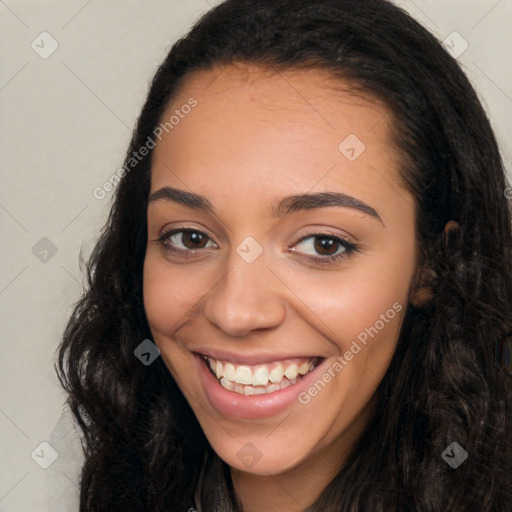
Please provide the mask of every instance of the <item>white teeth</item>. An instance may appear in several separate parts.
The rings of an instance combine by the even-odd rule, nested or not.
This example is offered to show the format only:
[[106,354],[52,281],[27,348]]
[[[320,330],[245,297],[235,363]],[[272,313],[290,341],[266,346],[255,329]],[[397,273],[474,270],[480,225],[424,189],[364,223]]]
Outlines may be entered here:
[[283,379],[280,385],[280,389],[285,389],[285,388],[290,386],[291,385],[289,380],[285,379]]
[[298,367],[296,363],[290,365],[286,368],[285,375],[289,380],[291,380],[297,377],[298,373]]
[[252,385],[255,386],[266,386],[268,382],[269,377],[269,373],[268,368],[266,365],[262,365],[257,368],[252,378]]
[[225,367],[224,368],[224,377],[230,381],[234,381],[235,379],[235,368],[233,364],[231,363],[226,363]]
[[[272,393],[281,389],[283,389],[279,386],[274,384],[272,384],[266,388],[261,386],[255,387],[247,385],[244,387],[243,394],[248,395],[261,394],[265,394]],[[236,386],[235,391],[238,391],[238,386]]]
[[240,384],[253,384],[253,378],[251,370],[248,366],[240,366],[236,369],[235,376],[235,381]]
[[237,393],[246,395],[246,396],[258,394],[267,394],[284,389],[296,383],[297,379],[288,380],[287,378],[283,378],[282,382],[278,385],[276,384],[272,384],[267,387],[260,386],[254,387],[250,385],[245,385],[232,381],[227,380],[224,376],[220,380],[220,384],[226,389]]
[[246,395],[255,395],[275,392],[293,385],[305,375],[312,371],[316,363],[316,359],[279,361],[255,366],[241,365],[237,365],[230,362],[224,362],[208,357],[204,357],[208,365],[219,381],[222,386],[227,390]]
[[308,361],[304,361],[298,368],[298,373],[302,375],[303,375],[307,374],[310,370],[310,364]]
[[215,373],[218,379],[222,378],[224,375],[224,370],[223,365],[221,361],[217,361],[215,367]]
[[235,386],[233,382],[228,380],[224,377],[223,376],[220,380],[220,384],[226,389],[230,391],[233,391]]
[[278,364],[270,371],[269,378],[270,382],[275,383],[280,383],[282,380],[284,376],[284,370],[282,365]]

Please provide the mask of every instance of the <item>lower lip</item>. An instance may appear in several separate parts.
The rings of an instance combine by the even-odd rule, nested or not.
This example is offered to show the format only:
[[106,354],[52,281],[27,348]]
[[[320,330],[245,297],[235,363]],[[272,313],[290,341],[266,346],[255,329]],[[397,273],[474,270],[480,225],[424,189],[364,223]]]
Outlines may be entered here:
[[323,365],[324,361],[305,376],[297,383],[281,390],[266,394],[254,395],[245,395],[232,391],[226,390],[209,370],[201,357],[194,353],[195,362],[201,383],[211,405],[220,415],[241,419],[259,419],[268,418],[278,414],[286,409],[293,403],[300,405],[297,398],[299,394],[310,386],[317,372]]

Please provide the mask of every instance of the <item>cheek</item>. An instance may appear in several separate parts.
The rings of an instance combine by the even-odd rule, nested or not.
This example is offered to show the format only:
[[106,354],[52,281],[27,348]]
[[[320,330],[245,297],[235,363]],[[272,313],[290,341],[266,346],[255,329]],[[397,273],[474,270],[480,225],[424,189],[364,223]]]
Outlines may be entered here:
[[[382,320],[387,328],[392,323],[397,323],[397,319],[405,309],[408,301],[409,288],[411,276],[408,271],[404,273],[386,272],[377,272],[369,268],[360,267],[357,272],[349,270],[344,274],[329,280],[323,279],[303,279],[300,288],[305,291],[299,294],[301,299],[318,318],[324,326],[321,330],[325,332],[326,337],[332,339],[338,339],[342,342],[356,338],[359,334],[377,323],[378,330],[383,330]],[[295,284],[300,281],[295,277]],[[386,318],[381,320],[381,314]]]
[[191,278],[190,271],[172,268],[161,255],[154,254],[148,251],[144,262],[143,281],[143,287],[144,307],[149,324],[152,330],[164,334],[173,332],[191,309],[204,295],[207,288],[203,279]]
[[170,330],[177,319],[176,309],[175,305],[178,298],[177,287],[161,268],[153,262],[151,257],[147,257],[144,264],[143,283],[143,290],[144,306],[147,318],[152,331],[156,331],[159,333],[164,333]]
[[376,377],[375,382],[382,379],[394,353],[403,317],[407,308],[410,283],[413,272],[413,265],[401,264],[389,261],[381,265],[374,265],[358,276],[357,282],[352,283],[347,292],[341,300],[346,309],[340,317],[336,326],[336,332],[344,333],[344,326],[346,334],[343,338],[343,350],[351,357],[351,353],[357,352],[350,361],[353,369],[358,368],[359,376],[363,375]]
[[187,387],[183,385],[183,373],[178,370],[185,367],[191,363],[185,358],[182,350],[172,337],[185,317],[186,305],[189,300],[185,291],[191,292],[190,283],[185,283],[185,273],[172,271],[165,260],[161,256],[148,251],[144,264],[143,277],[143,288],[144,308],[154,342],[160,350],[162,358],[182,391]]
[[408,303],[409,288],[414,268],[414,260],[412,252],[410,259],[383,258],[379,260],[370,257],[366,262],[362,261],[331,279],[319,278],[302,280],[301,289],[305,292],[300,296],[303,301],[315,314],[317,327],[332,344],[339,355],[347,354],[347,362],[350,368],[343,372],[346,378],[350,375],[357,380],[366,371],[379,378],[382,377],[394,352],[402,319]]

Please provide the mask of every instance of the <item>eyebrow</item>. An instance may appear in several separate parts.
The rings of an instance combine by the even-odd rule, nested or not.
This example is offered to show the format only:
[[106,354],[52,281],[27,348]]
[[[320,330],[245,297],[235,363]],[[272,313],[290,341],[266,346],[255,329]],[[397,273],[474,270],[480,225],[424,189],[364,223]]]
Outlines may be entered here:
[[[362,201],[354,197],[342,193],[341,192],[326,192],[310,193],[288,196],[281,199],[272,209],[272,216],[280,218],[296,211],[315,209],[335,206],[355,209],[375,218],[384,224],[376,210]],[[163,187],[155,192],[149,197],[148,204],[160,200],[171,201],[205,213],[216,214],[215,209],[210,200],[203,196],[190,192],[170,187]]]

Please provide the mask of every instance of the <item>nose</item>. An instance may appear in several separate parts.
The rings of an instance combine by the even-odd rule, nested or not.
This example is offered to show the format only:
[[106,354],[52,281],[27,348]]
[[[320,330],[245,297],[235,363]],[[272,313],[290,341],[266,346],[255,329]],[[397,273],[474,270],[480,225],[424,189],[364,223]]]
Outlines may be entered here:
[[207,319],[228,334],[232,336],[244,336],[255,330],[274,328],[282,323],[286,314],[285,302],[279,293],[279,281],[266,265],[264,258],[260,257],[252,263],[246,263],[235,254],[232,263],[222,278],[207,295],[204,308],[204,313]]

